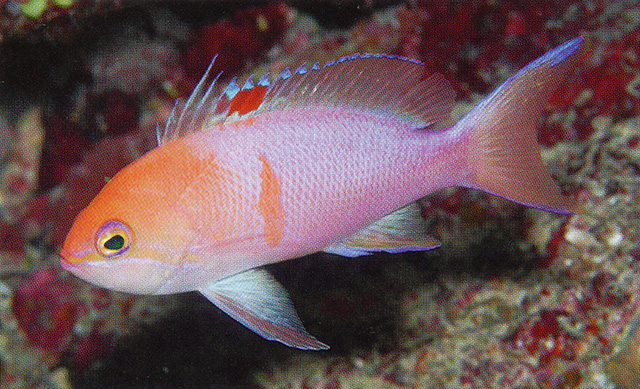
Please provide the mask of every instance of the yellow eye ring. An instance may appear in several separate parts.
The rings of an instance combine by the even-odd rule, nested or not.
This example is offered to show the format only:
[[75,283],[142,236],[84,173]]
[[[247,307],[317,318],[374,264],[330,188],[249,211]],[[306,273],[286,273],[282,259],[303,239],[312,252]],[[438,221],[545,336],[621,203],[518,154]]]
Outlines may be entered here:
[[113,220],[105,223],[101,226],[96,235],[96,248],[100,255],[107,258],[114,258],[125,254],[130,249],[133,242],[133,235],[130,228],[125,223]]

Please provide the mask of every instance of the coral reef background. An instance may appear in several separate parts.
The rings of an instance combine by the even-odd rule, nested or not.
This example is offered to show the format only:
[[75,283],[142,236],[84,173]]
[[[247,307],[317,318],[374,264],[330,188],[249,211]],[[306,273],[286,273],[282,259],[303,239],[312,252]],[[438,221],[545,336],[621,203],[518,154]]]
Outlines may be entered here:
[[[384,388],[640,388],[640,138],[640,5],[631,0],[482,1],[465,0],[352,2],[278,2],[158,1],[0,0],[0,388],[131,387]],[[333,348],[326,352],[304,352],[263,340],[230,319],[196,294],[154,297],[125,295],[88,285],[61,270],[56,253],[75,216],[119,169],[154,147],[156,123],[163,126],[176,98],[187,97],[216,53],[215,71],[223,71],[221,87],[234,76],[262,75],[360,52],[397,54],[424,61],[428,70],[443,73],[456,89],[458,102],[452,116],[457,118],[518,69],[547,50],[580,34],[587,38],[588,54],[564,86],[554,94],[538,130],[544,156],[565,192],[578,198],[583,208],[578,215],[560,216],[526,208],[476,191],[450,188],[423,199],[423,214],[433,235],[444,243],[433,252],[348,259],[321,253],[268,268],[288,288],[308,330]]]

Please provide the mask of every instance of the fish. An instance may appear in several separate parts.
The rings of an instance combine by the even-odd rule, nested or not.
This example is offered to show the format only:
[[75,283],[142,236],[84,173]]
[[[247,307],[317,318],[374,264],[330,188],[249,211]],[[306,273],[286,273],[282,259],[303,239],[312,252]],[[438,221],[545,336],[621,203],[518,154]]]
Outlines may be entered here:
[[198,291],[214,305],[262,337],[304,350],[323,350],[329,347],[306,331],[285,289],[263,266],[322,251],[351,258],[382,252],[393,253],[430,250],[441,244],[428,235],[417,201],[440,188],[459,186],[480,190],[527,206],[561,214],[576,213],[576,199],[562,193],[542,160],[535,129],[552,93],[575,68],[585,45],[579,36],[547,52],[514,74],[454,124],[447,125],[456,94],[442,74],[426,74],[423,63],[399,56],[379,54],[357,54],[325,63],[284,71],[271,82],[268,75],[255,82],[250,76],[241,88],[234,78],[220,94],[214,87],[221,74],[211,75],[211,65],[187,100],[178,100],[164,128],[157,127],[158,146],[118,172],[77,216],[60,250],[61,267],[87,282],[121,292],[156,295]]

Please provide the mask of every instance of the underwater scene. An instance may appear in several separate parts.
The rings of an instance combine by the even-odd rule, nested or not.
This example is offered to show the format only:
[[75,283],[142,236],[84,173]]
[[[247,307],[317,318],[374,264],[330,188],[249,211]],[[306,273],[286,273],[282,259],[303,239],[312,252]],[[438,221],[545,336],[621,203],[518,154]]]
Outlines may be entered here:
[[632,0],[577,0],[248,1],[0,0],[0,388],[190,388],[331,389],[381,388],[468,389],[495,388],[542,389],[640,389],[640,4]]

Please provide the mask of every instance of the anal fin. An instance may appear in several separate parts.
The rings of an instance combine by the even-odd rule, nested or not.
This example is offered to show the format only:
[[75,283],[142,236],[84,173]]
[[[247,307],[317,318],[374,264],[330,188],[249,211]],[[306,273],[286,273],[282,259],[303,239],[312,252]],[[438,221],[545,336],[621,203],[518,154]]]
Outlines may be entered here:
[[327,345],[319,341],[307,332],[296,313],[293,304],[284,288],[267,271],[260,269],[251,269],[217,281],[199,290],[206,298],[226,313],[250,329],[266,339],[278,341],[288,346],[301,349],[316,350],[329,349]]
[[371,254],[375,252],[381,252],[398,253],[410,251],[424,251],[440,247],[440,242],[426,235],[426,226],[421,214],[420,206],[416,203],[412,203],[407,206],[389,214],[344,240],[326,247],[323,251],[348,257],[356,257]]

